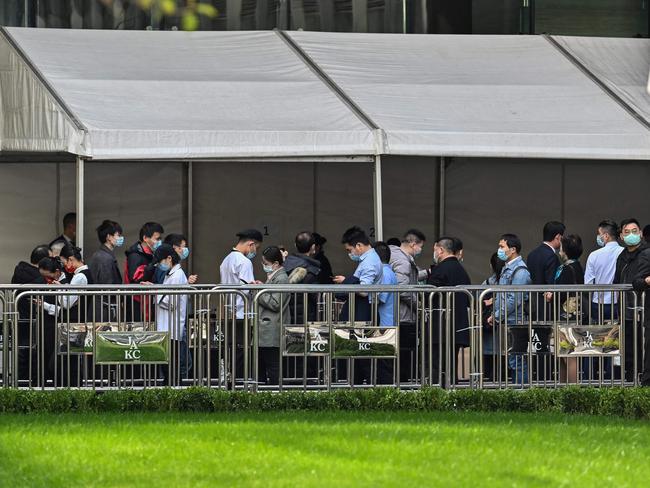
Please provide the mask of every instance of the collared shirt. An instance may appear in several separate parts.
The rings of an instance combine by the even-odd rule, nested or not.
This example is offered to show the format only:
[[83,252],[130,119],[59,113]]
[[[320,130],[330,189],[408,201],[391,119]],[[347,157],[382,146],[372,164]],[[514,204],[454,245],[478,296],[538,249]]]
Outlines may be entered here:
[[[226,257],[221,264],[220,268],[221,284],[242,285],[251,283],[255,280],[254,275],[252,261],[242,253],[233,249]],[[237,295],[236,300],[236,319],[244,319],[244,306],[243,299]]]
[[[378,297],[379,302],[378,306],[379,324],[381,326],[394,326],[395,324],[394,310],[396,297],[396,293],[392,292],[381,292]],[[390,264],[383,264],[383,273],[380,285],[398,285],[398,280]]]
[[[614,279],[617,259],[624,248],[620,246],[617,242],[609,242],[603,247],[591,253],[587,260],[584,278],[584,283],[602,285],[612,284]],[[612,296],[615,304],[619,300],[616,293],[601,292],[593,294],[592,303],[612,304]]]
[[378,255],[375,250],[371,248],[360,257],[360,261],[353,275],[358,278],[361,285],[373,285],[380,284],[383,276],[383,265]]

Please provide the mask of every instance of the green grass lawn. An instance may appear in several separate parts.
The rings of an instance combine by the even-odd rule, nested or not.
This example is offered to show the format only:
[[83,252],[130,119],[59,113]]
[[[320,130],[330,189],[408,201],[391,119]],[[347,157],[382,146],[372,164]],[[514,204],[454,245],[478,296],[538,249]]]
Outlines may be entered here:
[[26,486],[216,486],[423,486],[647,486],[650,478],[650,423],[614,418],[544,414],[468,413],[344,413],[292,412],[284,413],[178,414],[164,413],[130,414],[0,415],[0,486],[15,488]]

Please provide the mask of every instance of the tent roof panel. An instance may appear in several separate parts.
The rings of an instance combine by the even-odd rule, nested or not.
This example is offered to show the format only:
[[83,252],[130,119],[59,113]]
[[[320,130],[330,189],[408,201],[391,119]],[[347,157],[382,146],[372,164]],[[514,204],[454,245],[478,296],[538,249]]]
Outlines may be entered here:
[[554,36],[553,38],[565,48],[595,76],[612,90],[650,123],[650,96],[647,91],[648,77],[650,70],[650,39],[628,38],[605,38]]
[[66,104],[88,129],[92,156],[97,159],[132,158],[260,156],[351,154],[371,154],[375,151],[373,134],[337,96],[332,93],[302,61],[274,32],[167,32],[36,29],[10,28],[9,33]]
[[425,35],[346,34],[291,32],[292,38],[357,105],[387,133],[388,152],[395,154],[490,156],[578,157],[583,158],[650,158],[650,133],[542,37],[535,36]]

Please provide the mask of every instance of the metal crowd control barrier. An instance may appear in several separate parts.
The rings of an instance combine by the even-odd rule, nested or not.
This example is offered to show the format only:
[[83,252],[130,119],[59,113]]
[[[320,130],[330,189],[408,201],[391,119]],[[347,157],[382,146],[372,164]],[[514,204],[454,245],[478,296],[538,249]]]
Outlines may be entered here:
[[[628,286],[467,286],[461,287],[329,285],[246,286],[202,285],[179,287],[124,285],[93,285],[85,287],[29,285],[25,286],[0,286],[0,306],[2,310],[0,386],[39,388],[141,388],[163,386],[183,387],[197,385],[219,388],[258,390],[362,388],[384,385],[406,389],[433,386],[449,388],[495,388],[558,387],[571,384],[598,385],[638,385],[643,360],[645,294],[638,295]],[[387,317],[383,306],[388,299],[394,300],[392,316]]]
[[428,386],[459,387],[474,387],[480,375],[479,365],[470,353],[473,347],[472,340],[475,328],[474,295],[468,290],[461,287],[439,287],[429,294],[429,307],[423,323],[427,326],[425,337],[428,336],[428,351],[421,353],[427,358],[428,370]]
[[[594,385],[637,385],[642,353],[639,347],[638,331],[643,312],[636,295],[629,286],[615,286],[581,285],[577,286],[497,286],[488,288],[479,293],[477,310],[478,336],[475,340],[475,360],[480,366],[479,387],[554,387],[570,384]],[[487,316],[486,309],[493,309]]]
[[[423,343],[417,317],[425,314],[426,287],[338,285],[323,286],[301,285],[271,286],[248,287],[254,292],[252,316],[254,321],[253,338],[254,362],[253,367],[254,383],[262,389],[329,389],[343,387],[368,387],[382,385],[405,387],[420,387],[423,367],[417,345]],[[402,340],[404,330],[414,335],[413,339]],[[408,314],[408,307],[413,307],[413,316]],[[406,291],[410,296],[405,301],[402,297]]]
[[[94,388],[204,385],[225,388],[245,388],[249,385],[248,365],[251,361],[248,343],[238,350],[236,340],[235,323],[245,330],[249,327],[247,317],[238,320],[234,303],[239,300],[246,310],[249,306],[245,291],[229,289],[197,289],[190,287],[155,287],[139,286],[108,288],[101,285],[82,289],[71,287],[50,287],[21,292],[16,297],[16,319],[12,323],[11,372],[11,385],[41,388],[58,387],[90,387]],[[139,297],[140,313],[134,311],[135,297]]]

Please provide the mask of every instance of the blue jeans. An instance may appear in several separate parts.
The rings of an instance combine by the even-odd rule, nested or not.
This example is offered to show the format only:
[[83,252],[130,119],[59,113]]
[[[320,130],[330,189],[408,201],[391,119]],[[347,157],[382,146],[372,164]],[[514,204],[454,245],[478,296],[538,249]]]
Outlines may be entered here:
[[516,354],[508,354],[508,363],[511,370],[513,370],[513,374],[510,380],[515,384],[522,385],[528,383],[528,359],[526,355]]

